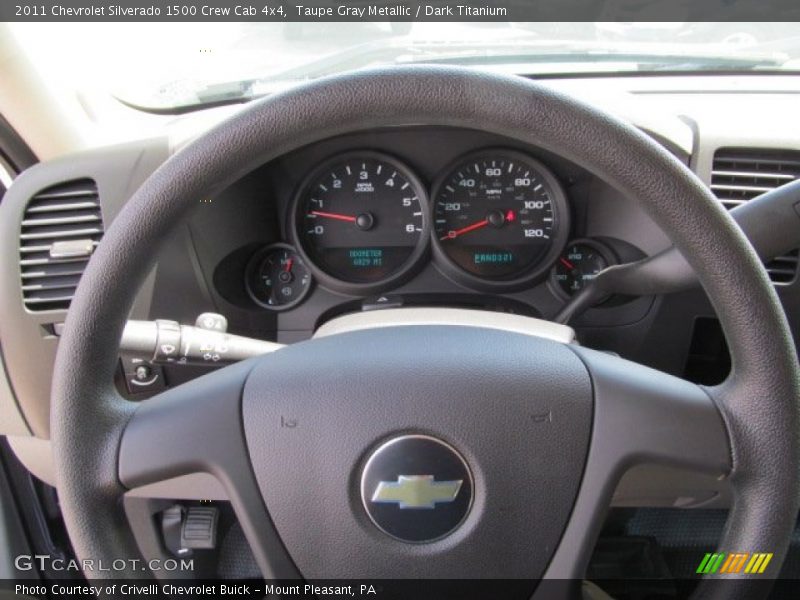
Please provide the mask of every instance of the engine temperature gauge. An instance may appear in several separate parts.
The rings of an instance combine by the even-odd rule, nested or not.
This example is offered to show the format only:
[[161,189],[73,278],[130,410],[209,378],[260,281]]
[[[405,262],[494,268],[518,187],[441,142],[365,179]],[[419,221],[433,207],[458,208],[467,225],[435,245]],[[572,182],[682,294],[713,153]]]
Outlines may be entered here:
[[594,240],[577,240],[568,244],[566,248],[559,257],[552,271],[551,280],[558,291],[563,295],[570,297],[581,291],[598,273],[615,262],[613,255],[609,249]]
[[247,290],[252,299],[261,306],[276,311],[286,310],[300,303],[311,288],[311,274],[302,259],[291,246],[284,244],[274,244],[263,249],[254,255],[247,268],[246,280]]

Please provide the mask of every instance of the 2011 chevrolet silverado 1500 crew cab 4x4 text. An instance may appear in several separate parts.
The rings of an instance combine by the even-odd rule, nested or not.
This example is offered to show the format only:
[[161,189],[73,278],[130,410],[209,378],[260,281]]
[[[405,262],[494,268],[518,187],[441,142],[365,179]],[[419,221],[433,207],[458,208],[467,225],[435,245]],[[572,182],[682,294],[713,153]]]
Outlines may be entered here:
[[0,562],[11,593],[39,597],[106,595],[365,597],[587,598],[788,597],[797,594],[800,382],[795,342],[800,332],[800,141],[798,24],[745,22],[536,23],[395,21],[230,22],[200,15],[206,22],[17,22],[0,25],[0,182],[0,435]]

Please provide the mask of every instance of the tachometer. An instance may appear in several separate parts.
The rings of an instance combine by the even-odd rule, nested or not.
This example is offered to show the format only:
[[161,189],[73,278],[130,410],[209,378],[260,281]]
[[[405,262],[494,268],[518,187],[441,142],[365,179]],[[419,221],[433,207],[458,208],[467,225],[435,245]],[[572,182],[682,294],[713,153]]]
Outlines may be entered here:
[[438,181],[433,191],[434,246],[448,273],[478,287],[511,288],[528,282],[544,274],[565,244],[568,233],[568,212],[564,192],[554,175],[541,163],[518,152],[506,150],[490,150],[463,158]]
[[424,188],[414,174],[400,162],[386,155],[364,151],[333,158],[316,169],[301,188],[295,200],[292,229],[300,251],[305,254],[316,277],[329,287],[348,293],[370,293],[397,281],[409,273],[426,249],[429,233],[428,206]]

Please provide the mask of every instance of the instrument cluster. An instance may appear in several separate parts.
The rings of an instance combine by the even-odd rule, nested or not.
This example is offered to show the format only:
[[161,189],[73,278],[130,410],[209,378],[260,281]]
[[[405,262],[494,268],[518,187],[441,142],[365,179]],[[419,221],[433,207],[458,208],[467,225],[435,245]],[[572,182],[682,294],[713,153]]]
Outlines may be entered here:
[[298,187],[289,208],[288,233],[292,245],[276,244],[254,254],[247,269],[246,284],[251,298],[260,306],[273,310],[284,310],[300,304],[314,281],[335,292],[359,296],[385,292],[407,281],[426,263],[428,256],[447,277],[471,289],[486,292],[513,292],[548,278],[557,294],[570,294],[579,290],[583,281],[614,261],[606,251],[597,251],[587,258],[562,256],[570,231],[570,212],[564,188],[551,170],[540,161],[517,150],[490,148],[464,155],[442,170],[429,189],[408,165],[389,154],[368,150],[347,152],[329,158],[311,170]]

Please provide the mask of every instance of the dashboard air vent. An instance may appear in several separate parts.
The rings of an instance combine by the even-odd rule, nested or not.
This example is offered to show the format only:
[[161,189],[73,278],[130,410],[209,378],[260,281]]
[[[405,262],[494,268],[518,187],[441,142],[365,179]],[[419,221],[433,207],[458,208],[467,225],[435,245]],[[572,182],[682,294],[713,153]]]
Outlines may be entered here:
[[68,308],[82,274],[94,249],[103,235],[103,226],[97,187],[93,180],[82,179],[56,185],[39,192],[31,198],[25,210],[20,233],[20,266],[24,304],[30,311],[64,310]]
[[[729,210],[758,196],[790,182],[800,177],[800,151],[768,149],[722,148],[715,153],[712,170],[711,189],[725,207]],[[793,282],[797,274],[799,258],[797,249],[789,254],[776,258],[765,265],[773,282],[777,284],[787,284]]]

